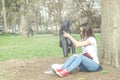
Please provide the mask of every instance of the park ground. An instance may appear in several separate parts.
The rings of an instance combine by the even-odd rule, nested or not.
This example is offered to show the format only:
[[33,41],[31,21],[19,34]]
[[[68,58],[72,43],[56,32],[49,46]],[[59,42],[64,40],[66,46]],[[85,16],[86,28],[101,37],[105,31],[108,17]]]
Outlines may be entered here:
[[[52,74],[48,75],[42,72],[44,72],[50,70],[50,66],[53,64],[58,63],[63,64],[67,58],[65,58],[63,57],[61,48],[59,46],[59,38],[60,37],[49,34],[45,35],[35,35],[32,37],[26,39],[22,38],[18,35],[4,34],[6,35],[0,35],[0,80],[120,80],[120,76],[119,75],[120,73],[120,69],[114,68],[110,66],[106,66],[102,65],[104,69],[102,70],[104,71],[96,72],[74,72],[70,74],[66,77],[62,78],[58,77],[56,74]],[[96,34],[96,38],[98,39],[98,42],[100,42],[100,34]],[[77,34],[73,34],[74,37],[79,40],[79,35]],[[76,52],[79,53],[81,52],[80,48],[76,48]]]
[[68,75],[67,77],[61,78],[55,74],[50,74],[48,75],[42,72],[49,70],[50,70],[50,65],[56,63],[60,63],[60,64],[64,62],[67,58],[61,57],[52,58],[50,57],[51,58],[46,58],[30,59],[25,60],[21,59],[17,59],[9,60],[1,62],[0,63],[0,80],[120,80],[120,75],[119,77],[120,71],[120,69],[109,67],[111,66],[103,66],[104,69],[102,71],[98,72],[74,72]]

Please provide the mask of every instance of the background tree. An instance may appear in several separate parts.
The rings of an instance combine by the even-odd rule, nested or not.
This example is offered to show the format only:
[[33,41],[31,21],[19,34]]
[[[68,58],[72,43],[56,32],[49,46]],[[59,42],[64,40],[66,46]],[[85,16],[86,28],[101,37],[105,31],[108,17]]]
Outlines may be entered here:
[[100,55],[102,63],[105,64],[116,67],[120,67],[120,42],[119,37],[120,39],[120,32],[119,34],[120,28],[120,13],[119,15],[120,11],[120,0],[102,0],[102,18],[101,22],[102,20],[101,29],[101,42]]
[[[77,31],[79,27],[78,25],[81,24],[85,17],[87,17],[91,23],[93,27],[99,27],[100,24],[100,8],[98,8],[99,6],[100,0],[4,0],[6,4],[5,6],[6,8],[6,19],[8,27],[7,26],[7,31],[10,33],[14,33],[21,34],[23,37],[23,32],[25,37],[25,33],[27,38],[27,32],[30,26],[31,27],[32,27],[34,31],[34,32],[39,33],[51,33],[58,34],[59,29],[61,24],[61,21],[65,19],[69,19],[72,23],[73,24],[71,28],[72,28],[72,32],[77,32]],[[0,6],[1,8],[1,4]],[[97,4],[97,8],[96,6]],[[97,24],[98,22],[99,24]],[[93,25],[94,24],[96,25]]]
[[7,33],[7,19],[6,14],[5,1],[3,0],[1,1],[2,7],[2,11],[3,23],[3,32],[6,33]]
[[22,29],[20,30],[22,30],[21,34],[23,35],[21,36],[25,38],[28,37],[27,33],[28,35],[28,29],[26,15],[25,17],[26,13],[26,6],[27,2],[23,3],[25,2],[22,0],[21,1],[21,5],[20,9],[21,15],[21,25]]

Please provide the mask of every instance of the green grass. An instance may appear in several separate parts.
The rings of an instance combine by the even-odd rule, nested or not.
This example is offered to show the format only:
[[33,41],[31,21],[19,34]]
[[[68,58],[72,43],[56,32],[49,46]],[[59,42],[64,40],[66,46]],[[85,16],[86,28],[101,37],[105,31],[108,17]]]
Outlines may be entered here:
[[101,74],[109,74],[109,71],[105,70],[100,71]]
[[[3,34],[5,35],[0,35],[0,61],[3,61],[11,59],[24,59],[39,58],[50,57],[63,56],[62,50],[59,46],[59,37],[57,36],[51,35],[53,34],[48,34],[36,35],[32,37],[26,38],[21,38],[21,36],[12,34],[13,35],[7,34]],[[79,40],[79,34],[73,34],[74,37],[78,40]],[[81,52],[81,48],[77,48],[76,50],[78,50],[75,52],[79,53]],[[100,34],[96,34],[98,40],[99,38],[100,40]]]

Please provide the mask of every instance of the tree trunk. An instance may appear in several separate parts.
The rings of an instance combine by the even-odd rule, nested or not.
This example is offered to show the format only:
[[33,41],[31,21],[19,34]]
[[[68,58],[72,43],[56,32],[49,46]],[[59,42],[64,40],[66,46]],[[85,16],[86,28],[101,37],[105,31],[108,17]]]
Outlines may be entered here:
[[105,64],[116,67],[120,67],[119,65],[120,63],[120,42],[119,37],[120,39],[120,32],[119,34],[120,28],[120,21],[119,23],[120,19],[120,0],[102,0],[102,13],[101,22],[102,20],[101,29],[101,38],[100,53],[100,58],[102,63]]
[[63,7],[61,11],[62,15],[62,21],[69,18],[70,14],[69,16],[71,9],[72,11],[72,7],[73,1],[71,0],[63,0]]
[[7,26],[6,13],[5,6],[5,2],[6,1],[2,0],[2,10],[3,14],[2,12],[3,18],[3,32],[6,33],[7,33]]
[[24,6],[25,5],[21,4],[21,21],[22,33],[21,34],[23,38],[27,38],[28,36],[28,26],[26,25],[27,23],[26,24],[25,11]]

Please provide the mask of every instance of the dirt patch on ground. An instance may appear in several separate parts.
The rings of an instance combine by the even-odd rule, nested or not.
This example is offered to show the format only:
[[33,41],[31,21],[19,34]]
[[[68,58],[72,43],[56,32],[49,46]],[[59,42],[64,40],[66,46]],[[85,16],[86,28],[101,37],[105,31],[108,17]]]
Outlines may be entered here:
[[55,74],[48,75],[43,73],[43,72],[48,70],[50,69],[50,65],[56,63],[62,63],[67,59],[60,57],[56,58],[48,58],[40,59],[24,60],[11,60],[3,62],[0,63],[0,80],[120,80],[120,75],[119,77],[120,71],[120,69],[113,68],[108,66],[103,66],[104,70],[99,72],[74,72],[70,74],[66,77],[62,78],[59,77]]

